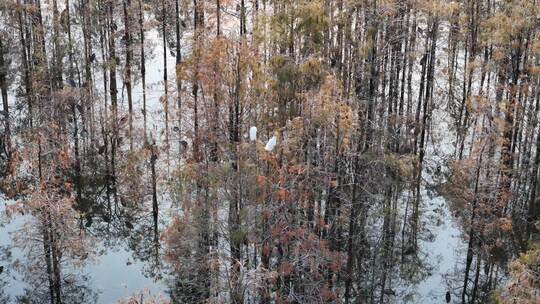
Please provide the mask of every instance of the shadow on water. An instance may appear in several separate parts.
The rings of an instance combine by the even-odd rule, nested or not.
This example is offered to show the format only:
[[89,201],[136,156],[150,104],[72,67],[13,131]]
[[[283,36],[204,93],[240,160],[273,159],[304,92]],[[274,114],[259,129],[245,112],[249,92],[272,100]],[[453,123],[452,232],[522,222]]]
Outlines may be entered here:
[[0,299],[10,299],[0,303],[113,303],[127,296],[146,290],[154,294],[164,293],[166,288],[161,280],[163,268],[157,228],[159,217],[154,217],[140,193],[131,194],[127,191],[121,191],[115,199],[108,184],[109,179],[105,174],[81,177],[82,195],[80,199],[58,213],[47,209],[38,211],[26,206],[27,202],[22,200],[12,201],[2,200],[0,208],[3,227],[0,231],[1,248],[0,261],[3,270],[0,274]]
[[[156,227],[169,227],[169,218],[154,218],[150,191],[145,187],[119,187],[116,199],[105,175],[82,176],[82,198],[74,204],[72,209],[64,213],[60,228],[62,241],[56,243],[59,248],[43,249],[43,215],[29,214],[12,202],[2,204],[3,214],[7,211],[12,214],[1,234],[4,248],[1,263],[7,268],[0,276],[4,289],[0,296],[18,299],[19,303],[50,303],[50,299],[58,297],[48,289],[48,280],[53,279],[52,286],[60,285],[61,303],[111,303],[148,287],[154,294],[169,293],[179,301],[194,293],[194,287],[186,282],[196,282],[195,271],[171,275],[176,266],[165,258]],[[401,302],[426,303],[431,299],[441,298],[442,288],[441,277],[453,264],[453,255],[445,250],[450,242],[456,242],[455,229],[443,199],[429,196],[427,190],[423,190],[421,199],[430,203],[423,211],[419,230],[412,226],[412,208],[416,201],[414,190],[402,185],[389,187],[380,197],[382,209],[374,208],[364,211],[370,228],[364,235],[364,242],[369,249],[363,258],[367,274],[363,277],[366,296],[380,302],[397,303]],[[46,262],[48,251],[60,253],[58,277]],[[194,257],[188,257],[195,266]],[[417,249],[413,247],[414,242],[419,244]]]

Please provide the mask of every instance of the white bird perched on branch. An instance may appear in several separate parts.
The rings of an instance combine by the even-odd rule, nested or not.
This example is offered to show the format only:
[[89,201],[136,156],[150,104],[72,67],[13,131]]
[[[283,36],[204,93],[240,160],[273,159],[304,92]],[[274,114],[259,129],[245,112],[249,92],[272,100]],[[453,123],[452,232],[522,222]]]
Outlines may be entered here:
[[249,137],[251,141],[256,141],[257,139],[257,127],[253,126],[252,126],[249,131]]
[[276,135],[275,137],[274,135],[267,143],[265,147],[265,150],[269,152],[273,150],[276,145],[277,141]]

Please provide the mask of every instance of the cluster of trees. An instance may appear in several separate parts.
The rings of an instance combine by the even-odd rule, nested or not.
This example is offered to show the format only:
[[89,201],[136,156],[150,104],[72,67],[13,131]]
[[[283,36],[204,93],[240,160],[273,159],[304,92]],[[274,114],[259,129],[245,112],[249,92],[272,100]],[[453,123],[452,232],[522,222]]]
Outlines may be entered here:
[[[540,214],[537,189],[540,158],[540,5],[534,0],[407,1],[283,0],[7,0],[0,3],[0,86],[2,94],[1,185],[6,195],[22,198],[23,203],[11,207],[12,213],[32,214],[36,222],[26,250],[44,268],[31,267],[41,282],[42,294],[29,293],[51,303],[69,303],[70,284],[64,284],[65,265],[85,259],[93,250],[89,244],[96,230],[142,230],[147,239],[135,238],[130,245],[141,259],[151,258],[150,275],[167,275],[172,303],[228,302],[233,303],[352,303],[418,300],[414,285],[430,274],[420,243],[431,236],[423,212],[430,207],[428,181],[443,180],[437,190],[446,197],[462,228],[467,244],[462,271],[449,282],[449,298],[462,303],[483,303],[492,298],[505,274],[507,260],[531,248]],[[507,303],[532,296],[533,288],[521,292],[501,291],[497,299]],[[532,267],[514,266],[513,273],[526,270],[533,287],[539,276]],[[160,207],[164,201],[175,206],[166,221]]]

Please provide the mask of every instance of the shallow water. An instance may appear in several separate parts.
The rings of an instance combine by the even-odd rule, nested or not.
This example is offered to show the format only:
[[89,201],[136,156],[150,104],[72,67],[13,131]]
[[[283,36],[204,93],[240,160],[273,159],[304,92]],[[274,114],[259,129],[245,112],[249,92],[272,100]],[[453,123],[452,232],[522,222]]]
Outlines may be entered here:
[[[70,268],[70,272],[88,276],[87,287],[97,294],[97,303],[113,303],[128,296],[146,292],[153,294],[167,294],[167,286],[163,277],[152,272],[154,265],[152,256],[146,256],[137,251],[138,245],[129,245],[137,238],[137,226],[133,231],[115,237],[113,233],[107,234],[102,234],[95,245],[97,254],[80,267]],[[409,286],[406,281],[393,283],[397,296],[387,299],[393,303],[407,302],[414,303],[433,303],[443,299],[447,289],[446,277],[451,274],[459,263],[463,245],[459,230],[450,213],[444,200],[439,197],[433,197],[426,205],[424,212],[425,228],[429,235],[419,242],[420,250],[425,256],[426,268],[428,272],[425,278],[417,284]],[[13,244],[12,235],[26,223],[30,222],[31,216],[15,216],[0,230],[0,246],[8,248],[11,253],[11,264],[19,258],[24,264],[25,258],[23,252]],[[22,295],[28,284],[23,281],[23,275],[9,265],[9,261],[3,260],[0,264],[5,266],[5,271],[0,277],[8,283],[4,288],[5,292],[13,298]],[[0,212],[4,213],[6,201],[1,204]],[[93,225],[99,226],[95,221]],[[152,239],[151,233],[148,237]]]
[[[114,303],[128,296],[135,295],[141,292],[155,294],[166,293],[166,286],[162,281],[152,278],[145,269],[148,265],[143,261],[134,257],[125,240],[129,239],[129,235],[124,239],[102,239],[98,241],[93,249],[97,254],[88,259],[82,267],[74,266],[65,270],[71,273],[88,276],[87,286],[97,294],[97,303]],[[20,216],[16,215],[10,220],[3,218],[0,233],[0,247],[8,250],[11,259],[0,259],[0,265],[4,265],[4,273],[0,274],[0,278],[7,282],[4,290],[13,300],[18,296],[23,296],[25,288],[32,288],[23,279],[23,274],[9,265],[18,261],[25,263],[25,254],[19,247],[14,245],[13,235],[21,231],[25,224],[31,223],[31,216]],[[7,201],[1,198],[0,213],[4,214]]]

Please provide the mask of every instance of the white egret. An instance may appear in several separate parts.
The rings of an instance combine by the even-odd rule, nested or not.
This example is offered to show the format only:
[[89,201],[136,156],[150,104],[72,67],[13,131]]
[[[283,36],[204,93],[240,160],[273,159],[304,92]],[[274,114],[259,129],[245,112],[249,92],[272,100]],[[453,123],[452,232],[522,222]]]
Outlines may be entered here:
[[249,137],[251,141],[256,141],[257,139],[257,127],[253,126],[252,126],[249,131]]
[[273,150],[276,145],[277,141],[276,135],[275,137],[274,135],[267,143],[265,147],[265,150],[269,152]]

